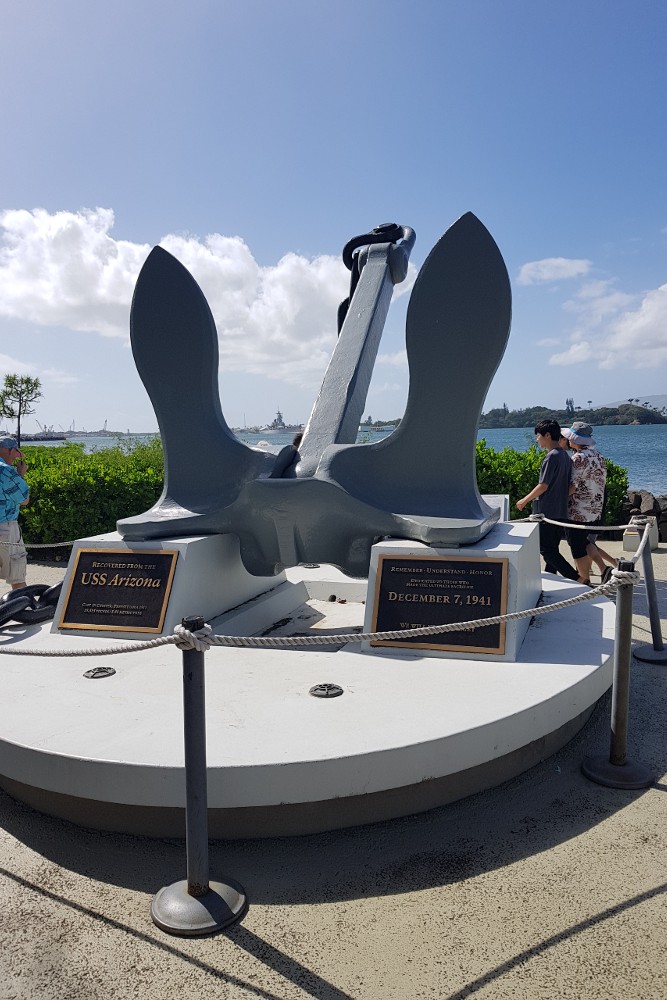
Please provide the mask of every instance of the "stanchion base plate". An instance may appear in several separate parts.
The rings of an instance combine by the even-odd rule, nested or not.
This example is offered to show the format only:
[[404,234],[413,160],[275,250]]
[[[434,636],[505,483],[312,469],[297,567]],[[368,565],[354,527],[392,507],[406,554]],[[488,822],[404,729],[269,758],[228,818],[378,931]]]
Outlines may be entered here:
[[194,936],[211,934],[240,919],[246,912],[248,905],[247,896],[241,886],[229,880],[225,883],[209,881],[209,890],[204,896],[198,897],[191,896],[187,890],[187,880],[183,880],[160,889],[151,902],[151,916],[155,924],[164,931],[171,934],[183,936]]
[[648,787],[654,783],[654,775],[642,764],[628,760],[622,765],[612,764],[606,756],[586,757],[580,766],[584,775],[591,780],[607,787],[630,789],[639,789]]
[[640,661],[659,664],[667,664],[667,649],[655,650],[653,646],[647,645],[642,645],[633,649],[633,656]]

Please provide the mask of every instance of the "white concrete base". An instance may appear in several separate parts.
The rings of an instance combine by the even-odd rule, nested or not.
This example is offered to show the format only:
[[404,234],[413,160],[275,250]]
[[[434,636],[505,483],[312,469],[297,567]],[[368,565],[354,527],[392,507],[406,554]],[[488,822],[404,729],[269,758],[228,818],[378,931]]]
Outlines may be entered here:
[[[283,584],[286,578],[284,573],[271,577],[258,577],[250,575],[241,562],[238,537],[231,534],[127,542],[116,531],[78,540],[74,544],[51,631],[56,633],[68,592],[78,553],[82,549],[116,550],[120,552],[177,551],[178,555],[166,614],[160,635],[170,635],[183,618],[192,615],[201,615],[209,620]],[[155,634],[138,634],[120,629],[103,633],[110,638],[115,637],[131,640],[155,638]],[[74,635],[87,636],[96,634],[94,629],[68,629],[67,633]],[[141,591],[131,592],[141,595]]]
[[484,494],[482,498],[492,507],[498,507],[500,511],[500,522],[508,521],[510,516],[510,498],[509,494],[496,494],[492,495]]
[[[320,633],[331,635],[331,646],[295,650],[213,649],[206,656],[208,786],[212,836],[251,836],[307,832],[408,814],[501,782],[532,765],[570,738],[610,684],[615,607],[603,597],[533,620],[514,662],[428,657],[416,649],[386,650],[382,656],[362,652],[358,643],[336,646],[336,634],[362,628],[364,606],[356,601],[359,584],[329,567],[289,570],[287,582],[213,623],[217,632]],[[39,808],[87,825],[166,836],[183,833],[182,655],[173,645],[98,659],[3,656],[3,697],[0,703],[0,785]],[[120,640],[101,635],[50,634],[49,627],[11,625],[0,631],[0,645],[43,650],[112,649]],[[584,589],[547,574],[542,578],[546,602],[554,602]],[[332,700],[311,697],[310,688],[325,681],[341,685],[345,694]],[[101,680],[85,679],[84,672],[97,665],[112,666],[116,674]]]
[[[637,551],[644,532],[644,528],[636,528],[632,526],[628,526],[624,531],[622,540],[623,546],[623,550],[628,552]],[[657,518],[654,516],[648,516],[649,528],[649,536],[648,543],[651,551],[657,550],[659,543],[659,530],[657,524]]]
[[[540,571],[539,538],[539,527],[537,523],[524,522],[512,524],[501,521],[485,537],[475,544],[459,547],[435,548],[416,542],[401,540],[382,541],[372,547],[364,631],[373,631],[374,604],[380,556],[390,556],[453,557],[484,559],[506,559],[508,564],[507,591],[507,605],[503,613],[511,613],[535,607],[541,594],[542,586]],[[444,650],[420,648],[420,652],[425,656],[473,659],[490,659],[500,662],[515,661],[529,626],[530,617],[507,623],[505,627],[504,653]],[[389,647],[364,644],[365,649],[383,656]],[[447,608],[443,605],[435,605],[441,619],[432,623],[447,623]],[[470,621],[480,617],[472,606],[467,617]],[[410,605],[406,605],[404,617],[409,617]],[[421,641],[427,644],[436,640],[426,637]]]

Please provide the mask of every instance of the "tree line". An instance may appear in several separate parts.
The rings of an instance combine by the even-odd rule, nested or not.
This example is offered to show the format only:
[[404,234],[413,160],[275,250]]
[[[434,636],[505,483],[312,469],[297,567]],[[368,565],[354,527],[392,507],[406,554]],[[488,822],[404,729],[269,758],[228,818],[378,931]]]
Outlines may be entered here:
[[553,417],[563,426],[569,426],[574,420],[581,420],[594,426],[609,425],[652,424],[667,424],[667,409],[664,407],[660,410],[648,403],[640,404],[639,399],[632,398],[617,407],[591,407],[589,402],[589,407],[575,406],[573,398],[567,398],[564,409],[555,409],[542,406],[535,406],[517,410],[510,410],[505,403],[502,407],[492,409],[481,415],[479,427],[483,429],[521,427],[533,427],[543,419]]
[[[479,425],[480,429],[533,427],[545,418],[554,418],[565,428],[576,420],[582,420],[594,426],[640,424],[667,424],[667,406],[659,409],[648,402],[641,403],[639,398],[629,398],[627,402],[615,407],[593,407],[590,400],[587,407],[575,405],[573,397],[567,397],[564,408],[558,409],[541,406],[534,406],[511,411],[506,404],[482,413]],[[369,415],[361,426],[368,429],[390,426],[397,426],[400,422],[400,417],[387,420],[374,420]]]

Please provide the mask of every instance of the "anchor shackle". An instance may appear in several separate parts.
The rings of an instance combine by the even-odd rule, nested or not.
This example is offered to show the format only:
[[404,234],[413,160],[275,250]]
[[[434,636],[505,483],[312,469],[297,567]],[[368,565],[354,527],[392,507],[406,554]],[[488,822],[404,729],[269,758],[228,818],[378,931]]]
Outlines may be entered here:
[[406,254],[406,263],[415,240],[416,235],[413,229],[393,223],[386,223],[378,226],[369,233],[364,234],[351,238],[343,249],[342,258],[347,269],[351,271],[354,263],[354,251],[362,247],[383,243],[396,243],[400,240],[404,241],[401,245]]

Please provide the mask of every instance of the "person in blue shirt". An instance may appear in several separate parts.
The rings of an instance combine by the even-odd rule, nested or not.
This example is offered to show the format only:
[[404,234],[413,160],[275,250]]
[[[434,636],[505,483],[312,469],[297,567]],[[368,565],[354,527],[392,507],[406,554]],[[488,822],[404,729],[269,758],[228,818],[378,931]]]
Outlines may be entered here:
[[[528,503],[532,503],[534,513],[540,513],[551,520],[564,522],[568,521],[568,498],[571,479],[572,464],[567,453],[559,445],[561,426],[553,419],[546,419],[536,425],[535,430],[538,446],[548,452],[541,464],[538,484],[524,497],[517,501],[516,506],[521,511]],[[560,553],[559,544],[564,532],[561,527],[541,521],[539,527],[540,552],[545,562],[546,572],[561,574],[572,581],[585,582],[578,572]]]
[[27,556],[18,522],[19,508],[29,502],[29,487],[24,477],[27,469],[27,465],[19,448],[16,438],[9,436],[0,437],[0,576],[14,589],[26,587]]

